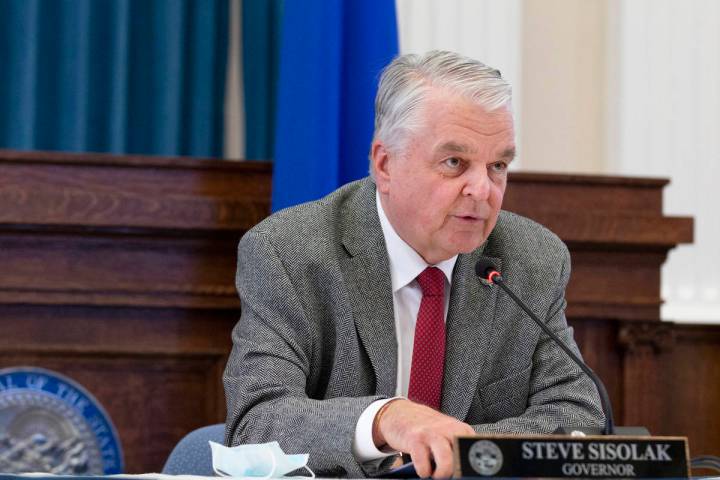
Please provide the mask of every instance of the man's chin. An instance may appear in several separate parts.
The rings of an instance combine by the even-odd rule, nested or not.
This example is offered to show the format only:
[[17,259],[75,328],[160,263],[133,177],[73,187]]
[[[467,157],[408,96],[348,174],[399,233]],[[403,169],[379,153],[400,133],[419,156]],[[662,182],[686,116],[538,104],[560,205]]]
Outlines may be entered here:
[[473,252],[483,244],[485,240],[484,238],[460,238],[456,237],[449,239],[442,243],[436,243],[435,247],[429,255],[423,255],[423,253],[418,252],[428,264],[436,264],[440,262],[451,258],[459,254],[465,254]]
[[484,239],[480,240],[470,241],[460,242],[454,246],[453,251],[457,254],[466,254],[471,253],[480,247],[484,243]]

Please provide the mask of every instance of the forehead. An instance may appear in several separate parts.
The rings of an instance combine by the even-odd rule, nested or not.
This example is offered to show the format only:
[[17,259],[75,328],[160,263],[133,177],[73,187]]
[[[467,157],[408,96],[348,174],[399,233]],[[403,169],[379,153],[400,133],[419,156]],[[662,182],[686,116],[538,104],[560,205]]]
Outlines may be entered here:
[[425,148],[430,146],[434,149],[442,149],[452,153],[471,153],[475,150],[490,146],[501,146],[508,148],[514,146],[514,124],[511,110],[506,106],[490,111],[474,102],[463,97],[440,90],[435,90],[423,103],[420,113],[421,122],[413,143],[423,143]]

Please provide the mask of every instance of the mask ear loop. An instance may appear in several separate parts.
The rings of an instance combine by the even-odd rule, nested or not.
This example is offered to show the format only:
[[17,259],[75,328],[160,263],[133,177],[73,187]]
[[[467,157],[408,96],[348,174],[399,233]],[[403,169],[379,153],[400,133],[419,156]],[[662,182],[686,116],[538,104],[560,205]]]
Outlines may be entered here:
[[316,477],[314,472],[306,465],[304,465],[303,468],[310,472],[310,477],[305,477],[308,478],[314,479]]
[[[215,462],[212,462],[212,467],[215,474],[222,477],[231,477],[233,476],[229,473],[217,467],[216,468]],[[215,442],[209,440],[209,444],[212,452],[214,453],[215,451],[213,444],[220,445]]]
[[231,477],[232,475],[216,467],[213,467],[213,471],[219,476],[224,477]]
[[261,477],[261,480],[267,480],[271,478],[273,478],[273,476],[277,468],[277,462],[276,457],[274,452],[270,450],[268,450],[270,454],[272,462],[272,467],[268,475],[264,477]]

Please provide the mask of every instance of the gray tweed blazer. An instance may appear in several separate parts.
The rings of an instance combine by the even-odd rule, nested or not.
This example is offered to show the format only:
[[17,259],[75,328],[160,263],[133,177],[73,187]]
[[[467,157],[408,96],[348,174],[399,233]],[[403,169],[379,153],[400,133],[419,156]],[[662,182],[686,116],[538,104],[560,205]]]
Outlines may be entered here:
[[[397,352],[388,257],[375,205],[375,185],[369,178],[348,184],[321,200],[277,212],[253,228],[240,240],[236,283],[242,305],[242,316],[231,334],[234,345],[224,375],[227,406],[226,443],[232,445],[277,440],[287,453],[310,453],[309,465],[318,475],[362,477],[376,472],[378,465],[358,465],[350,449],[359,414],[373,401],[395,395]],[[474,263],[483,256],[491,257],[502,269],[507,282],[542,319],[577,352],[571,329],[566,325],[564,291],[570,275],[569,253],[563,243],[547,229],[527,219],[508,212],[501,212],[497,225],[484,245],[472,253],[460,255],[454,270],[447,324],[446,360],[441,411],[471,424],[479,432],[551,432],[558,426],[601,426],[603,419],[595,386],[500,289],[483,285],[474,274]]]

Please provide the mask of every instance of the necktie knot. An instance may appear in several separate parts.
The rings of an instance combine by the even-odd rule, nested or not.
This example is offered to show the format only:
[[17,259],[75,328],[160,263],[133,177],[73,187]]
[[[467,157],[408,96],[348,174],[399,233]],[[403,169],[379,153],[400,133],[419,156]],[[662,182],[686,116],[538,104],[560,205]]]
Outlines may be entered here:
[[444,296],[445,277],[442,271],[435,267],[428,267],[418,275],[417,280],[422,290],[424,296]]

